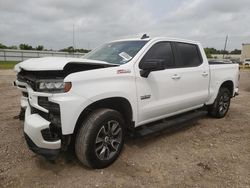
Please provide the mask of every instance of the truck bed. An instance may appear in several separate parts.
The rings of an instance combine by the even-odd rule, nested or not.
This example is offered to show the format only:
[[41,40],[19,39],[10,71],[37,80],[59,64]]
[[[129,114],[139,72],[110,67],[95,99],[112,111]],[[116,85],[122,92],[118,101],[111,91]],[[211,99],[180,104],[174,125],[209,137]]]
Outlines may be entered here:
[[[210,71],[210,75],[209,94],[209,99],[207,104],[209,104],[213,103],[213,102],[216,97],[219,90],[220,84],[227,80],[229,80],[233,81],[234,84],[236,84],[238,83],[239,75],[239,66],[238,64],[228,63],[216,62],[212,62],[214,63],[209,63]],[[238,92],[238,85],[237,85],[233,86],[236,90],[233,92]]]

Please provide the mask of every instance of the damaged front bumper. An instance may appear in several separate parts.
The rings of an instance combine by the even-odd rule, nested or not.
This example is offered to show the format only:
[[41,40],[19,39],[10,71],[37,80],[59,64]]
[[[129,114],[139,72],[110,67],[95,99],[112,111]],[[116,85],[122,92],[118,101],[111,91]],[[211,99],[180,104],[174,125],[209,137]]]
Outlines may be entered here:
[[26,141],[30,149],[34,152],[47,158],[47,159],[54,160],[57,156],[59,153],[61,149],[61,139],[58,137],[53,137],[51,133],[51,123],[45,119],[43,118],[38,114],[31,114],[31,110],[30,106],[27,106],[25,114],[24,133]]
[[[60,152],[62,147],[61,145],[62,135],[60,117],[60,109],[59,104],[54,103],[49,101],[48,98],[52,96],[52,94],[48,93],[35,92],[28,84],[20,81],[16,80],[14,84],[22,91],[21,104],[21,113],[25,114],[24,117],[25,121],[24,122],[24,133],[26,141],[30,149],[34,152],[47,158],[48,159],[53,160],[57,157]],[[22,118],[19,114],[20,120]]]
[[51,149],[41,148],[36,145],[30,138],[27,134],[24,133],[25,138],[28,146],[30,150],[31,150],[35,153],[44,157],[49,160],[55,160],[59,154],[60,153],[60,149]]
[[20,120],[24,120],[25,116],[25,111],[28,105],[28,92],[26,88],[26,83],[22,82],[20,82],[16,80],[16,81],[13,82],[13,85],[17,87],[20,91],[21,89],[22,95],[20,101],[20,106],[21,106],[19,115],[17,116]]
[[24,132],[27,143],[29,147],[32,151],[49,159],[55,159],[61,150],[65,151],[70,143],[71,136],[74,132],[74,128],[77,120],[81,112],[80,108],[82,104],[83,98],[71,92],[67,93],[47,93],[35,91],[31,88],[29,84],[16,80],[15,82],[17,87],[23,92],[27,93],[26,97],[22,97],[21,104],[23,99],[23,102],[25,111]]

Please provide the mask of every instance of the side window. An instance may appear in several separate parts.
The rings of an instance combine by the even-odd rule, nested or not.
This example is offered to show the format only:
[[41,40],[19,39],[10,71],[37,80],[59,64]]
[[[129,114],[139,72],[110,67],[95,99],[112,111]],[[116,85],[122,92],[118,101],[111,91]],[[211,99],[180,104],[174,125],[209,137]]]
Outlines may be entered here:
[[202,59],[200,53],[200,52],[197,45],[184,43],[176,43],[176,45],[180,61],[182,62],[182,67],[193,67],[198,66],[202,64]]
[[167,68],[171,68],[175,67],[174,58],[170,42],[161,42],[154,44],[148,51],[143,58],[142,61],[152,60],[159,61],[164,61],[166,69]]

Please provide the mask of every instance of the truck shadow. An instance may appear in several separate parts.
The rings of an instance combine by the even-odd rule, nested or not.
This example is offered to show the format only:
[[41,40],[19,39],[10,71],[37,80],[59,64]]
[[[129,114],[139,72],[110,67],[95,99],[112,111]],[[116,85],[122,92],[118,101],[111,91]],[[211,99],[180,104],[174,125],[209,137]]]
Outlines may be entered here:
[[[125,145],[130,146],[128,147],[135,146],[139,148],[147,147],[150,145],[152,145],[159,140],[187,130],[192,128],[193,127],[200,125],[199,120],[206,118],[206,116],[202,116],[197,118],[196,118],[181,124],[172,126],[165,129],[163,131],[154,133],[146,136],[140,137],[135,137],[127,136],[125,139]],[[90,169],[81,164],[78,160],[75,154],[74,147],[70,147],[66,152],[62,152],[58,158],[54,161],[49,161],[45,159],[42,157],[37,157],[36,163],[39,168],[41,168],[45,170],[50,170],[57,174],[58,173],[65,168],[69,166],[74,166],[78,167],[83,168],[86,170],[90,170]]]
[[65,152],[60,153],[60,154],[56,160],[52,161],[48,160],[41,156],[36,156],[35,162],[37,167],[46,171],[50,171],[54,173],[55,174],[60,174],[60,172],[70,167],[78,168],[82,168],[85,170],[90,170],[90,169],[81,164],[77,157],[76,157],[74,149],[71,148]]
[[140,136],[134,137],[127,137],[126,140],[126,144],[129,145],[135,145],[140,148],[146,147],[146,146],[154,144],[154,142],[156,142],[161,139],[182,132],[187,131],[187,130],[200,125],[199,121],[208,117],[205,115],[202,116],[188,121],[187,121],[184,123],[179,124],[171,126],[167,128],[162,131],[151,134],[141,137]]

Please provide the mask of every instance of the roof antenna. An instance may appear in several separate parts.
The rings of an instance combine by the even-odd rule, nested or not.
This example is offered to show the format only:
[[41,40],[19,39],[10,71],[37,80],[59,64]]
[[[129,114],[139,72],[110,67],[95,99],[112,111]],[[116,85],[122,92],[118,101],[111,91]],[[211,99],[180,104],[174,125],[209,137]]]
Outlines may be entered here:
[[144,35],[140,38],[143,39],[149,38],[150,37],[146,34],[142,34]]

